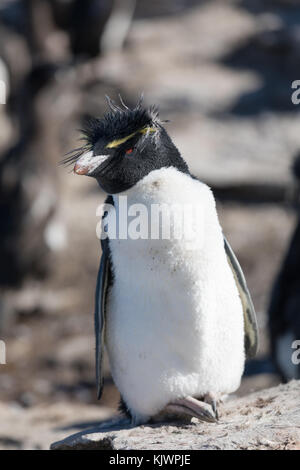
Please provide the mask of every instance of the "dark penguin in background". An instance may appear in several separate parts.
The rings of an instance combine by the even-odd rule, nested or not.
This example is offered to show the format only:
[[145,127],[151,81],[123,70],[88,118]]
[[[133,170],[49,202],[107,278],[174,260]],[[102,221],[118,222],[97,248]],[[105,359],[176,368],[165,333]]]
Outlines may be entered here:
[[257,348],[257,330],[255,313],[242,271],[228,243],[224,238],[217,216],[213,195],[208,187],[191,175],[185,162],[162,125],[155,108],[144,109],[140,103],[132,110],[122,103],[121,108],[109,100],[111,111],[101,119],[91,119],[84,132],[86,144],[66,159],[66,163],[75,163],[75,173],[94,177],[102,189],[109,195],[106,202],[110,204],[105,217],[106,229],[112,227],[115,213],[120,214],[122,202],[125,196],[129,209],[141,205],[150,214],[154,206],[168,207],[173,225],[181,218],[178,207],[198,205],[197,217],[192,222],[195,233],[192,246],[187,238],[157,236],[133,237],[109,236],[102,241],[103,252],[97,281],[95,319],[97,381],[99,399],[102,391],[102,352],[105,343],[109,358],[112,376],[121,394],[123,405],[133,424],[145,423],[162,412],[189,415],[210,422],[218,420],[217,405],[222,396],[236,390],[239,386],[244,367],[245,357],[255,355]]
[[[276,279],[272,291],[268,314],[272,358],[277,371],[280,376],[282,381],[286,382],[292,379],[300,379],[300,364],[295,363],[300,356],[300,352],[297,357],[297,349],[300,345],[295,342],[300,340],[300,209],[299,198],[300,176],[300,155],[294,159],[293,172],[296,180],[294,200],[299,215],[298,221],[287,251]],[[294,352],[296,355],[296,361],[291,360]]]

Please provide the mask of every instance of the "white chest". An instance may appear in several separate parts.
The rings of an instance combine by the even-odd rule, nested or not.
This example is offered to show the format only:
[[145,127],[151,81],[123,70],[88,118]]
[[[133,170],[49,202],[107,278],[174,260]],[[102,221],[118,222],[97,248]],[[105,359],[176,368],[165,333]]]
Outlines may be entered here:
[[[108,351],[114,380],[134,412],[146,415],[156,411],[172,397],[203,393],[212,389],[222,389],[227,392],[237,388],[243,368],[243,323],[242,310],[235,283],[225,256],[222,232],[217,218],[213,196],[206,186],[171,168],[153,172],[126,194],[128,208],[135,204],[142,204],[149,215],[153,204],[169,206],[170,238],[151,239],[152,224],[149,219],[148,236],[141,239],[110,239],[114,276],[114,282],[109,296],[106,334]],[[194,227],[185,237],[176,238],[179,219]],[[182,218],[182,209],[184,205],[197,206],[193,218]],[[115,197],[117,212],[119,202]]]

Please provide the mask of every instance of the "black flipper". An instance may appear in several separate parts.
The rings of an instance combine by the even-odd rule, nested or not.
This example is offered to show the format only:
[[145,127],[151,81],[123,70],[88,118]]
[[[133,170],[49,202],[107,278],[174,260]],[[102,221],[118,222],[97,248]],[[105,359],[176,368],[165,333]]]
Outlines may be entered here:
[[[96,352],[96,374],[97,394],[97,398],[100,399],[102,394],[103,386],[103,367],[102,367],[104,347],[105,329],[106,305],[108,289],[112,282],[112,273],[110,257],[109,240],[108,238],[101,241],[102,253],[97,280],[95,302],[95,316],[94,314],[95,326]],[[111,195],[106,201],[106,203],[114,204]]]
[[225,249],[228,261],[234,276],[241,300],[242,304],[244,317],[245,339],[245,350],[247,359],[252,358],[256,355],[258,348],[258,331],[256,315],[252,300],[246,282],[243,272],[235,255],[233,251],[225,237],[224,238]]

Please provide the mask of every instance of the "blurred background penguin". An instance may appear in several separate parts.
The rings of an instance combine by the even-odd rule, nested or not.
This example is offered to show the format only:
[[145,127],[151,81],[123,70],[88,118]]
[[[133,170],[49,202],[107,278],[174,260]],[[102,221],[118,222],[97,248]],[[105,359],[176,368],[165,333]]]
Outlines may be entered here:
[[300,338],[300,240],[300,155],[298,154],[295,158],[292,169],[294,179],[294,183],[289,194],[289,201],[295,209],[298,219],[293,233],[277,277],[273,287],[268,314],[272,359],[275,365],[277,371],[280,375],[282,381],[286,382],[294,378],[299,380],[300,376],[300,364],[294,363],[291,359],[290,347]]

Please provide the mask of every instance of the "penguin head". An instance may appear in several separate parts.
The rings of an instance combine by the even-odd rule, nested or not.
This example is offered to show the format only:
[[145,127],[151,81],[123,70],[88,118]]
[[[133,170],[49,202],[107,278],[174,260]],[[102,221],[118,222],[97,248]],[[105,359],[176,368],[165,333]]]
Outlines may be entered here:
[[153,106],[148,109],[142,107],[141,99],[134,109],[129,109],[120,98],[122,107],[115,104],[111,99],[107,97],[110,110],[102,119],[94,118],[88,120],[82,132],[85,143],[81,148],[75,150],[63,162],[71,165],[75,163],[74,172],[79,175],[87,175],[95,178],[102,189],[109,194],[115,194],[129,189],[153,170],[172,166],[183,172],[188,172],[187,165],[159,120],[157,108]]

